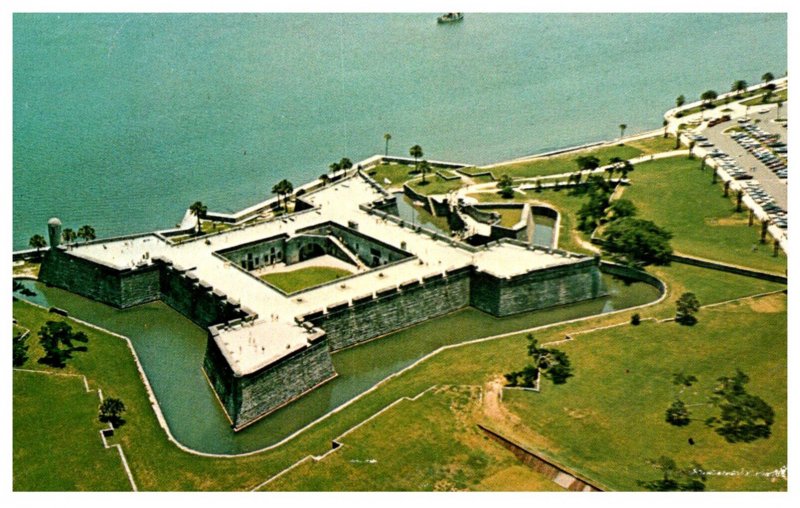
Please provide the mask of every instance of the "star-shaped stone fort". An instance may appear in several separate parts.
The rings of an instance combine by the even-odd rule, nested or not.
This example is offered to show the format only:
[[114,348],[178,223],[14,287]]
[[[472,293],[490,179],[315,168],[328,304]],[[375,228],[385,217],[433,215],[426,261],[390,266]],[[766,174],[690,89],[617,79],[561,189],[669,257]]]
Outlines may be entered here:
[[[470,305],[498,317],[598,297],[604,293],[598,258],[536,247],[516,240],[500,240],[476,247],[398,219],[396,199],[359,170],[332,183],[313,181],[298,198],[295,213],[180,242],[158,232],[65,246],[60,244],[60,222],[53,218],[48,225],[51,245],[40,270],[41,281],[122,308],[160,299],[209,331],[204,370],[235,430],[239,430],[336,376],[330,355],[333,351],[359,344],[399,329]],[[349,266],[352,275],[289,294],[260,279],[260,273],[310,264],[324,258]]]

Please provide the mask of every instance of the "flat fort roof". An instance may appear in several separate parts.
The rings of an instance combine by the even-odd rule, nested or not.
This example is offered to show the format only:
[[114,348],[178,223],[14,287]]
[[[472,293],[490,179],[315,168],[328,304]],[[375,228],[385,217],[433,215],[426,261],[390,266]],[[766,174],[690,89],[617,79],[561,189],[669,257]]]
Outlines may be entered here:
[[[104,241],[69,247],[70,254],[121,270],[152,264],[156,258],[173,263],[176,268],[187,270],[199,280],[256,313],[259,319],[233,328],[221,328],[215,336],[215,340],[236,374],[242,376],[255,372],[308,345],[315,335],[297,324],[294,318],[323,308],[334,303],[346,302],[414,280],[441,274],[449,270],[472,266],[498,277],[510,277],[535,270],[578,261],[583,258],[530,249],[509,243],[495,243],[485,248],[467,249],[451,240],[436,239],[432,236],[362,210],[360,206],[385,198],[364,176],[354,175],[302,196],[314,208],[284,217],[228,230],[212,235],[175,244],[155,234]],[[342,284],[326,284],[303,292],[301,297],[284,294],[239,268],[216,252],[281,235],[295,236],[301,230],[332,221],[345,227],[352,222],[356,223],[358,232],[409,253],[412,257],[347,278]]]

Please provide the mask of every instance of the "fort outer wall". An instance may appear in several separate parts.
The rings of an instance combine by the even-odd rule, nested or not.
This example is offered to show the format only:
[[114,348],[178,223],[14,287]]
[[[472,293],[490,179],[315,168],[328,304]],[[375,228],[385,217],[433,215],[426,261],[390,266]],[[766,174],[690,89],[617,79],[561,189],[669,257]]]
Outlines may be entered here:
[[330,347],[334,351],[362,343],[411,325],[463,308],[469,305],[498,317],[596,298],[606,294],[599,268],[599,258],[582,258],[572,263],[534,271],[510,278],[499,278],[485,272],[476,271],[470,266],[417,280],[407,282],[397,286],[345,302],[329,305],[326,309],[306,314],[300,318],[326,330]]
[[229,419],[234,430],[238,431],[262,418],[336,376],[325,334],[318,330],[309,339],[309,345],[251,374],[244,376],[236,376],[217,345],[216,338],[223,326],[210,327],[203,367],[209,381],[213,387]]

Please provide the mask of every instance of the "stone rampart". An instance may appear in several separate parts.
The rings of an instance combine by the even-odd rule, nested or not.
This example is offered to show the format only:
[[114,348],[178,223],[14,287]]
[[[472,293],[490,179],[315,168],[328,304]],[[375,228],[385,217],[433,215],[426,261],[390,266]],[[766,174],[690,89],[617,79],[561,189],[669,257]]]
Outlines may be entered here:
[[376,296],[371,294],[356,298],[349,304],[342,302],[328,306],[327,312],[320,316],[306,316],[310,321],[326,331],[331,350],[334,351],[367,341],[408,326],[464,307],[469,304],[470,277],[471,267],[466,267],[448,273],[446,277],[439,274],[424,279],[422,283],[415,279],[402,284],[397,288],[390,288],[379,291]]
[[38,278],[46,284],[71,291],[80,295],[120,308],[125,308],[155,300],[160,297],[159,278],[159,265],[155,263],[131,269],[119,270],[72,255],[63,248],[56,248],[48,251],[44,257]]
[[500,278],[486,272],[477,271],[473,275],[470,288],[470,304],[478,309],[496,316],[503,316],[596,298],[605,294],[599,267],[599,259],[587,258],[577,262],[534,271],[511,278]]
[[193,274],[174,267],[170,264],[166,264],[161,272],[160,280],[161,298],[165,303],[201,327],[206,328],[213,324],[246,317],[248,313],[236,302],[232,302],[222,293],[201,281]]

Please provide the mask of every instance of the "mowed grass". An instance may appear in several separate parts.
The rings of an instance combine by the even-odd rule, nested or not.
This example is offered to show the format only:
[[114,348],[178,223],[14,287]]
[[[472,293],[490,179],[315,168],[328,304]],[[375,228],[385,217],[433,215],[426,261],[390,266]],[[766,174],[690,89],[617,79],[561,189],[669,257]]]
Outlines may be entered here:
[[426,195],[445,194],[453,190],[457,189],[466,184],[466,182],[462,179],[447,180],[435,174],[427,174],[425,182],[422,182],[421,178],[407,183],[412,189],[421,194]]
[[[504,399],[507,406],[527,426],[548,439],[548,447],[533,442],[528,445],[616,490],[638,490],[637,480],[657,479],[660,475],[646,461],[663,455],[672,457],[682,468],[697,460],[706,471],[735,472],[730,476],[709,476],[707,490],[787,490],[787,481],[754,475],[779,469],[787,464],[786,387],[786,296],[780,294],[701,310],[695,327],[685,327],[672,322],[658,323],[646,322],[637,327],[628,325],[582,335],[558,348],[568,353],[575,368],[575,376],[564,385],[556,386],[547,383],[540,394],[507,390]],[[718,377],[734,375],[738,367],[750,376],[747,392],[760,396],[774,408],[776,417],[770,438],[747,443],[730,444],[702,423],[704,419],[719,412],[705,404]],[[664,421],[665,410],[677,396],[686,402],[696,420],[686,427],[674,427]],[[696,375],[699,380],[695,385],[682,391],[671,383],[672,374],[679,372]]]
[[498,166],[490,168],[491,172],[498,178],[505,174],[515,178],[526,177],[532,177],[574,172],[579,170],[575,160],[581,156],[594,156],[601,160],[601,165],[607,165],[612,157],[617,157],[624,159],[630,159],[643,154],[641,149],[625,144],[620,145],[616,144],[576,151],[561,155],[535,159],[527,161]]
[[639,163],[632,175],[632,185],[625,190],[622,196],[634,202],[641,218],[648,219],[672,232],[674,236],[671,243],[676,252],[783,274],[786,267],[786,256],[781,252],[777,257],[773,256],[772,244],[760,245],[760,225],[756,220],[753,227],[748,227],[748,211],[736,212],[732,197],[724,197],[721,183],[711,184],[711,170],[700,171],[700,160],[681,157]]
[[[177,490],[249,490],[310,454],[320,455],[330,450],[330,441],[400,398],[414,396],[434,385],[478,385],[519,367],[526,346],[525,335],[521,334],[447,350],[421,363],[281,446],[271,450],[243,457],[223,458],[202,457],[183,452],[170,441],[158,422],[128,346],[122,339],[71,321],[73,327],[90,335],[89,352],[76,354],[63,371],[86,374],[92,388],[102,388],[105,395],[122,399],[126,406],[126,423],[111,440],[122,445],[140,490],[172,491]],[[768,283],[741,276],[679,265],[657,269],[670,288],[691,287],[709,288],[709,292],[699,298],[704,303],[762,292]],[[630,321],[630,313],[639,312],[643,316],[674,313],[674,303],[667,301],[655,306],[614,315],[602,315],[571,324],[553,325],[536,333],[541,341],[561,339],[566,334],[591,327]],[[48,319],[63,319],[34,306],[19,301],[13,303],[13,315],[21,325],[35,331]],[[506,486],[522,475],[522,470],[516,466],[486,478],[478,488],[491,489],[494,481]],[[50,370],[35,362],[43,354],[38,344],[31,344],[30,358],[24,367]],[[437,324],[440,320],[432,320],[420,326],[460,331],[458,324]],[[54,453],[75,453],[70,443],[53,442]],[[483,330],[472,334],[479,337],[497,332],[490,318]],[[15,446],[27,447],[35,435],[20,436]],[[105,483],[92,472],[97,488],[86,484],[85,490],[100,490]],[[417,460],[411,460],[419,468],[428,467],[422,458]],[[404,440],[393,440],[399,449],[408,445]],[[573,467],[581,465],[589,457],[579,457]],[[90,462],[82,467],[88,471],[94,471]],[[438,417],[432,416],[424,421],[436,423]],[[66,474],[59,470],[47,473],[54,475]],[[440,319],[451,323],[452,315]],[[517,329],[531,325],[520,322]],[[415,416],[425,420],[424,411]],[[645,446],[639,453],[644,454],[650,449]],[[742,307],[743,316],[749,311]],[[599,355],[595,361],[604,361]]]
[[486,437],[475,425],[479,416],[480,387],[440,387],[414,401],[404,400],[341,439],[342,447],[318,462],[311,459],[265,486],[263,490],[294,491],[458,491],[464,490],[521,491],[564,490],[542,475],[522,465],[512,453]]
[[483,208],[482,210],[484,211],[497,213],[500,217],[499,225],[503,227],[510,228],[519,223],[522,217],[522,208],[499,208]]
[[[414,169],[414,165],[396,164],[380,164],[367,171],[368,175],[381,185],[387,188],[401,188],[403,183],[409,180],[419,177],[419,174],[410,174]],[[391,183],[385,183],[387,179]]]
[[13,491],[130,491],[131,487],[116,449],[105,449],[98,431],[108,425],[98,422],[97,415],[99,400],[97,394],[86,392],[81,378],[43,374],[15,370],[13,376]]
[[333,267],[307,267],[290,271],[264,274],[261,279],[279,288],[287,293],[291,293],[332,281],[345,276],[351,275],[352,272],[344,269]]

